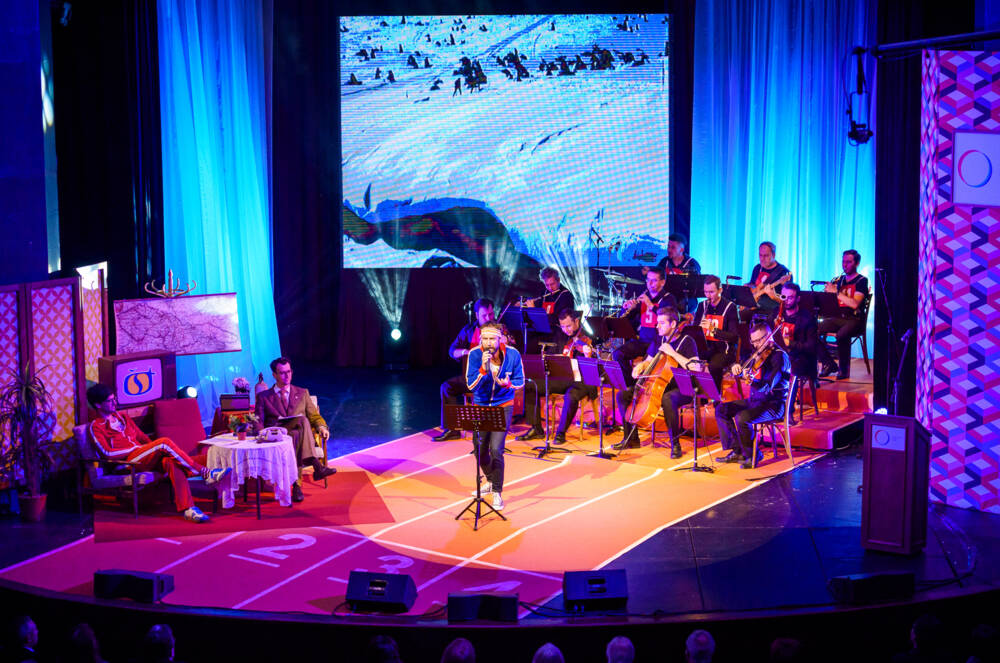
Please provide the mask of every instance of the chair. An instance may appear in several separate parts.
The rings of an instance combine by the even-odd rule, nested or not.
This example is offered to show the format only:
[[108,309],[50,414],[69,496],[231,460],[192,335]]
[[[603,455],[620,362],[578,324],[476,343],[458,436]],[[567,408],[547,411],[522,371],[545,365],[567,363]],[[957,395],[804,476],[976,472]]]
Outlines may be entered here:
[[[861,311],[861,320],[862,324],[860,333],[852,337],[851,344],[853,345],[860,340],[862,350],[862,354],[866,367],[867,372],[870,376],[871,372],[870,360],[867,343],[867,322],[873,293],[869,293],[865,297],[863,301],[860,305]],[[833,342],[826,340],[827,346],[832,346],[831,351],[836,356],[835,337]],[[829,337],[829,333],[825,336]]]
[[[795,462],[792,452],[790,430],[790,409],[797,385],[797,376],[792,375],[785,401],[784,416],[782,417],[755,423],[754,439],[752,459],[752,467],[756,468],[757,460],[758,446],[762,438],[764,429],[767,428],[770,435],[773,458],[777,458],[777,441],[775,431],[776,427],[782,438],[787,456],[791,461],[794,468]],[[780,429],[783,423],[784,429]]]
[[83,513],[83,493],[96,494],[112,494],[119,498],[126,496],[131,496],[134,517],[138,519],[138,495],[142,490],[165,479],[164,473],[149,471],[139,471],[136,463],[123,460],[108,460],[100,457],[88,435],[88,424],[74,426],[73,431],[80,457],[77,476],[79,509],[81,517]]
[[[324,465],[326,465],[328,461],[328,441],[323,439],[321,435],[317,431],[313,431],[315,447],[314,452]],[[318,408],[318,397],[314,395],[310,394],[310,398],[314,407]],[[328,487],[328,479],[323,478],[324,488]]]
[[817,391],[819,380],[816,375],[809,376],[793,375],[796,380],[796,389],[790,402],[792,410],[789,420],[792,425],[796,425],[795,416],[796,403],[799,411],[801,413],[804,421],[804,394],[807,386],[810,390],[815,413],[818,418],[819,414]]

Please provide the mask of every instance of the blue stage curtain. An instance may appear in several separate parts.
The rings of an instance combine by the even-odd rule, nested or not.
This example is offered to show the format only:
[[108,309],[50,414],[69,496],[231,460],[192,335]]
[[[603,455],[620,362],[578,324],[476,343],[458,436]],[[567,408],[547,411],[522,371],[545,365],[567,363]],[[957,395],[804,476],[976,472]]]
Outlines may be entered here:
[[[696,9],[691,204],[691,250],[708,274],[749,276],[757,259],[758,243],[769,239],[778,245],[777,260],[791,269],[797,282],[806,290],[810,280],[828,280],[841,273],[841,252],[852,247],[862,254],[861,270],[874,287],[874,139],[862,146],[849,145],[846,93],[856,84],[852,47],[872,44],[875,27],[875,0],[772,0],[752,3],[741,0],[699,0]],[[875,76],[869,59],[865,65],[868,82],[874,87]]]
[[178,384],[197,384],[203,416],[211,413],[219,393],[232,392],[231,379],[242,375],[252,382],[260,370],[269,378],[268,362],[280,354],[272,285],[268,128],[269,124],[270,8],[260,0],[157,0],[164,207],[165,263],[182,282],[197,281],[196,294],[237,292],[242,352],[178,358]]

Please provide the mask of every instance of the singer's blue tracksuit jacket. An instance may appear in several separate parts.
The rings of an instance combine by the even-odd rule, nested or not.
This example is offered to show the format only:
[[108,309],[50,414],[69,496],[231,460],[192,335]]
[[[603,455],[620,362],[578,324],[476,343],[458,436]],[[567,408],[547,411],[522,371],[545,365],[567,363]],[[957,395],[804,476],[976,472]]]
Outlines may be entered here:
[[492,372],[487,368],[482,366],[483,352],[480,347],[473,348],[468,356],[467,381],[468,388],[473,394],[473,401],[476,405],[491,406],[501,406],[511,404],[514,399],[515,391],[523,387],[525,382],[521,357],[517,349],[507,347],[502,344],[498,351],[503,360],[497,375],[501,378],[509,375],[511,382],[511,387],[502,387],[496,384]]

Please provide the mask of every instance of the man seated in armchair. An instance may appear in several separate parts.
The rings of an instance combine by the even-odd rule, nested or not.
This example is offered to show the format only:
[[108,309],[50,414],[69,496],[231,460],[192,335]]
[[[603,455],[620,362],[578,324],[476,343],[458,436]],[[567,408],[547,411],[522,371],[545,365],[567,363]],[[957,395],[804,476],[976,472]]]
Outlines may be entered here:
[[191,457],[177,446],[170,438],[161,438],[154,440],[140,430],[128,414],[117,411],[114,393],[108,386],[98,383],[87,389],[87,400],[98,416],[88,424],[88,434],[99,454],[110,460],[135,462],[141,471],[160,471],[167,475],[172,484],[176,509],[187,520],[197,523],[207,522],[210,517],[195,506],[187,477],[201,476],[207,485],[213,485],[230,473],[231,468],[209,470],[205,466],[206,458],[204,454]]
[[[292,385],[292,368],[289,358],[279,357],[271,362],[270,366],[275,382],[273,389],[261,390],[256,397],[255,412],[263,427],[279,426],[287,429],[292,438],[299,466],[312,466],[314,480],[321,480],[335,473],[337,469],[329,467],[314,455],[314,428],[324,441],[329,440],[330,432],[325,421],[313,402],[307,389]],[[304,498],[300,477],[292,487],[292,502],[301,502]]]

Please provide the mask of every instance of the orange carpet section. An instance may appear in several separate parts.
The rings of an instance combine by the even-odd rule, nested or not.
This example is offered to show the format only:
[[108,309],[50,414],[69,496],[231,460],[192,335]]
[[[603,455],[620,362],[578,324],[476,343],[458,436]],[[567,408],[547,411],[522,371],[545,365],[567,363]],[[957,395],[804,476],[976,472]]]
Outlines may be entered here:
[[[517,591],[525,602],[543,602],[559,591],[562,571],[600,567],[667,526],[761,484],[761,480],[794,469],[782,448],[753,471],[713,461],[721,454],[717,443],[698,451],[701,463],[716,468],[714,473],[691,473],[691,440],[685,438],[683,459],[670,460],[668,447],[648,444],[609,461],[585,455],[597,449],[597,436],[586,432],[581,443],[575,427],[565,448],[574,451],[537,459],[527,444],[509,439],[504,493],[506,522],[489,514],[474,532],[471,513],[455,518],[472,497],[475,468],[469,439],[434,444],[425,434],[413,435],[331,461],[341,471],[330,479],[330,488],[306,482],[306,502],[285,510],[272,503],[260,524],[243,506],[237,513],[216,515],[211,526],[192,525],[174,517],[144,516],[153,526],[143,529],[97,514],[98,535],[1,571],[0,578],[60,591],[87,593],[95,570],[113,567],[174,574],[176,589],[164,602],[181,605],[328,613],[341,604],[351,570],[412,574],[420,591],[412,613],[423,614],[446,603],[449,591]],[[796,466],[807,464],[822,454],[795,454]]]

